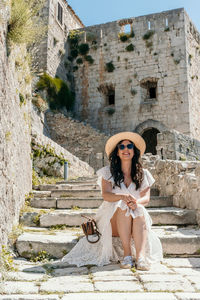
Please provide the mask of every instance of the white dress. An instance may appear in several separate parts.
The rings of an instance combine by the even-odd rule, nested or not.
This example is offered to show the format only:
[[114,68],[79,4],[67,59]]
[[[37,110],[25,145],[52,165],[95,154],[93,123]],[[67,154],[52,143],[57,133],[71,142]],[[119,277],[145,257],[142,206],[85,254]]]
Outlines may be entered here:
[[[152,220],[149,214],[143,205],[139,204],[137,208],[133,211],[126,205],[124,201],[120,200],[119,201],[113,202],[103,201],[97,212],[95,219],[101,235],[99,242],[92,244],[87,241],[86,237],[81,238],[79,241],[69,253],[62,258],[62,261],[71,264],[77,265],[79,267],[85,265],[91,265],[89,264],[100,266],[121,260],[123,256],[123,249],[119,237],[112,237],[112,230],[110,221],[116,210],[119,206],[122,210],[126,210],[126,217],[131,215],[134,219],[138,216],[144,216],[148,234],[145,249],[145,258],[148,263],[150,263],[162,261],[163,257],[162,252],[162,246],[156,234],[151,230]],[[132,194],[136,199],[140,198],[140,192],[153,184],[155,180],[147,169],[143,169],[144,173],[144,178],[140,187],[137,191],[135,184],[132,182],[127,189],[124,183],[121,183],[121,187],[114,187],[114,181],[112,175],[111,175],[109,166],[106,166],[97,171],[98,179],[98,183],[101,187],[102,177],[106,180],[111,182],[113,187],[112,192],[116,194]],[[131,243],[133,254],[135,254],[134,242],[133,239]]]

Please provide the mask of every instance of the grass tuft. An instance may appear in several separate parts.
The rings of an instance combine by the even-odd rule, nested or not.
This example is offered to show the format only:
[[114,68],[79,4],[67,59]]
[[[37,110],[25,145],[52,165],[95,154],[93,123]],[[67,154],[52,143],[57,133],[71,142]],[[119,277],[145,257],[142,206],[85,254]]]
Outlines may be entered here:
[[30,45],[37,41],[39,41],[48,28],[44,25],[44,21],[38,14],[44,5],[44,0],[28,0],[30,1],[22,0],[11,0],[11,11],[10,18],[8,26],[8,32],[7,36],[8,46],[12,43],[19,44],[26,43],[24,44]]

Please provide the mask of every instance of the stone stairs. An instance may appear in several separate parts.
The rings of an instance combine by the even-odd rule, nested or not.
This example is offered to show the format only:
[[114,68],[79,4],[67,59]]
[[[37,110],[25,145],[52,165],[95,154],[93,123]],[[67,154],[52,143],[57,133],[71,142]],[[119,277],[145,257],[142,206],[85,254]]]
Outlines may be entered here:
[[[41,251],[47,251],[53,258],[60,258],[69,251],[71,250],[78,240],[83,234],[80,225],[84,220],[81,216],[83,214],[87,216],[94,217],[97,209],[103,201],[99,187],[96,182],[97,178],[82,178],[64,183],[62,182],[55,185],[42,185],[35,187],[28,211],[23,213],[19,220],[24,226],[24,233],[17,238],[16,247],[20,256],[28,258],[34,253]],[[158,190],[152,188],[151,193],[151,199],[147,209],[153,220],[153,229],[157,234],[161,240],[163,247],[163,251],[166,255],[189,256],[199,254],[200,244],[200,231],[197,227],[196,216],[195,210],[182,209],[173,206],[173,202],[171,197],[160,196]]]

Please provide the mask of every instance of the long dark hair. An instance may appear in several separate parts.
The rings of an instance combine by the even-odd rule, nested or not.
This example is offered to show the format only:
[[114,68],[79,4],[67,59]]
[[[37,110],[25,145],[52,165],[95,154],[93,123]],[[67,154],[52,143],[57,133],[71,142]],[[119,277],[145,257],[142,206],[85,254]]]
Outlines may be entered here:
[[[113,151],[111,152],[109,156],[110,166],[110,171],[112,175],[116,186],[120,187],[120,183],[122,183],[124,181],[124,177],[123,173],[121,169],[121,160],[119,156],[117,155],[118,151],[118,145],[124,140],[120,141]],[[142,166],[140,160],[140,151],[134,144],[134,155],[132,159],[131,172],[131,177],[136,186],[136,190],[140,187],[143,179],[143,173]],[[130,143],[132,143],[131,140]]]

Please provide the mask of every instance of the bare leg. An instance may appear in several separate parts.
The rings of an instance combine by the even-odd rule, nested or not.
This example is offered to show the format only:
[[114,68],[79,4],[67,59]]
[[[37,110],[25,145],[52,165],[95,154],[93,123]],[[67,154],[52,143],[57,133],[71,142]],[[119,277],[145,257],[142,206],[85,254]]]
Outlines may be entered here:
[[144,256],[146,239],[147,237],[147,232],[146,227],[145,220],[143,216],[140,216],[133,219],[133,231],[132,229],[136,253],[136,259],[137,261],[140,256]]
[[[132,219],[132,217],[131,216],[127,217],[125,215],[126,211],[124,209],[124,211],[119,208],[118,208],[115,214],[113,220],[112,218],[111,224],[116,224],[117,230],[118,235],[119,233],[120,240],[121,240],[124,252],[124,257],[127,256],[132,255],[131,252],[131,248],[130,244],[131,240]],[[116,234],[116,231],[115,232]]]

